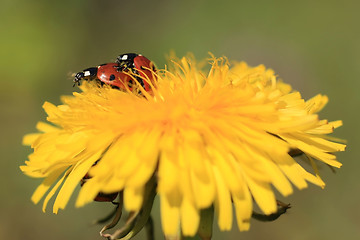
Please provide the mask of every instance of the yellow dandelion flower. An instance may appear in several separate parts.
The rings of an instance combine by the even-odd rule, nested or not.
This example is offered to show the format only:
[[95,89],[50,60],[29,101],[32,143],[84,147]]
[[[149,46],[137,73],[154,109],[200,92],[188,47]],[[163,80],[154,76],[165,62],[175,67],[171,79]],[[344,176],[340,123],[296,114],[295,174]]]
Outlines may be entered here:
[[[31,200],[37,203],[46,195],[43,205],[44,211],[49,200],[57,193],[53,209],[54,214],[65,207],[75,188],[88,172],[90,177],[82,187],[76,201],[76,206],[81,206],[92,201],[99,193],[110,194],[120,192],[125,210],[149,216],[149,210],[144,207],[151,207],[153,197],[150,188],[155,189],[160,198],[162,230],[167,237],[180,233],[186,236],[196,235],[205,220],[203,212],[214,207],[218,225],[221,230],[229,230],[235,216],[240,231],[249,230],[254,201],[266,216],[278,212],[273,186],[285,197],[293,192],[292,184],[299,189],[305,188],[309,182],[321,187],[325,186],[317,171],[317,163],[321,162],[337,168],[341,166],[333,152],[344,151],[345,145],[331,140],[327,135],[343,124],[339,121],[330,122],[319,119],[317,114],[327,102],[327,96],[318,95],[307,101],[302,99],[300,93],[292,90],[290,86],[278,80],[273,71],[262,66],[252,68],[243,62],[230,65],[225,58],[212,59],[209,72],[199,67],[192,58],[184,58],[169,63],[168,70],[157,71],[157,83],[150,94],[144,91],[140,94],[122,91],[85,82],[81,87],[82,92],[61,98],[64,105],[55,106],[47,102],[43,105],[50,123],[41,122],[36,126],[40,133],[26,135],[23,141],[34,149],[22,171],[31,177],[44,178],[43,182],[36,190]],[[314,169],[314,174],[308,173],[293,157],[292,151],[303,154]]]

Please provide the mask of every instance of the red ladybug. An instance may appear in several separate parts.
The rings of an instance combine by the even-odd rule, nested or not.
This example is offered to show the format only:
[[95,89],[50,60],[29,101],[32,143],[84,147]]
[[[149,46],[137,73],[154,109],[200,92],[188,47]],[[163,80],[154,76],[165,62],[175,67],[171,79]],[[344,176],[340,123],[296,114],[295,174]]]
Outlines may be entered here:
[[[140,77],[136,77],[137,80],[147,92],[151,90],[151,88],[149,84],[146,80],[150,80],[153,85],[153,83],[154,77],[153,72],[157,71],[156,70],[153,63],[148,59],[140,54],[130,53],[126,53],[128,54],[123,54],[118,56],[116,61],[119,65],[121,71],[126,71],[130,69],[134,74],[142,76]],[[142,79],[146,79],[145,81]]]
[[[74,87],[77,83],[79,86],[82,80],[98,80],[102,84],[107,84],[112,86],[112,87],[125,90],[126,89],[125,85],[127,85],[131,88],[133,84],[133,79],[135,78],[147,92],[151,90],[150,84],[142,79],[149,79],[153,84],[154,76],[152,71],[156,71],[155,67],[151,61],[145,57],[139,54],[131,53],[123,54],[118,56],[115,63],[108,63],[100,65],[96,67],[91,67],[79,72],[75,75],[74,82]],[[133,77],[132,77],[125,73],[133,73]],[[147,69],[153,69],[151,71]]]

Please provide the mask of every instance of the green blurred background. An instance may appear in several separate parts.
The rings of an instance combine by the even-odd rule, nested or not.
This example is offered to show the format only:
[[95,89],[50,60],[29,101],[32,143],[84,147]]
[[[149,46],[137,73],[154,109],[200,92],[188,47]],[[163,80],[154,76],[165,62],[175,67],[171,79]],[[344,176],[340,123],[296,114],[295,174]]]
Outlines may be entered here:
[[[320,117],[332,120],[342,119],[345,125],[336,131],[336,136],[347,139],[350,143],[347,152],[339,155],[339,160],[345,164],[335,175],[326,167],[322,168],[323,177],[327,185],[325,190],[312,186],[303,191],[297,191],[290,197],[280,199],[293,205],[289,212],[273,223],[261,223],[253,221],[249,232],[239,233],[234,222],[233,231],[222,233],[215,231],[215,239],[360,239],[360,214],[359,154],[355,151],[358,134],[360,71],[360,1],[301,1],[291,3],[287,1],[225,1],[185,0],[132,1],[78,0],[46,1],[2,0],[0,10],[1,85],[0,89],[1,119],[1,137],[0,186],[1,190],[0,207],[0,239],[101,239],[98,233],[101,227],[90,225],[92,220],[104,215],[112,209],[111,205],[95,203],[79,209],[74,208],[74,198],[65,210],[54,216],[49,208],[46,214],[41,212],[41,206],[35,206],[30,201],[31,194],[40,181],[26,177],[20,172],[19,167],[26,159],[31,150],[21,145],[22,136],[26,133],[35,131],[36,121],[46,118],[41,106],[45,100],[59,105],[59,96],[73,92],[71,74],[88,67],[115,60],[117,54],[131,52],[142,53],[161,67],[165,62],[164,55],[174,49],[179,57],[190,51],[199,59],[209,56],[208,50],[218,56],[226,56],[232,60],[244,60],[252,65],[263,64],[274,69],[279,76],[302,93],[306,99],[318,93],[329,95],[330,101]],[[162,239],[158,211],[154,211],[157,239]],[[143,239],[145,234],[141,233],[137,239]]]

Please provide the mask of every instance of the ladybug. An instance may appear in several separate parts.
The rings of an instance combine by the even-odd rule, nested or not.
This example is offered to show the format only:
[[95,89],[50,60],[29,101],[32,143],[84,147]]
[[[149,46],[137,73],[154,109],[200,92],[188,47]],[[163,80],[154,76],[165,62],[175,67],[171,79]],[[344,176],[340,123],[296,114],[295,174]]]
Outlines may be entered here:
[[150,91],[152,89],[151,88],[148,82],[143,80],[143,79],[147,79],[151,81],[153,85],[153,80],[154,76],[153,72],[157,72],[156,71],[154,64],[148,59],[140,54],[130,53],[126,53],[128,54],[123,54],[118,56],[116,60],[116,63],[118,63],[121,71],[125,71],[131,69],[131,71],[137,75],[139,75],[142,77],[136,77],[136,78],[141,85],[146,91]]
[[[136,79],[141,86],[147,91],[151,90],[150,84],[142,79],[148,79],[153,83],[154,77],[153,70],[155,73],[156,70],[153,64],[150,60],[143,56],[139,54],[131,53],[119,55],[114,63],[108,63],[102,64],[96,67],[91,67],[79,72],[75,75],[74,82],[74,87],[77,83],[79,86],[82,80],[94,80],[98,81],[102,84],[107,84],[115,88],[126,90],[125,83],[131,90],[133,85],[133,79]],[[133,75],[129,77],[129,73]]]

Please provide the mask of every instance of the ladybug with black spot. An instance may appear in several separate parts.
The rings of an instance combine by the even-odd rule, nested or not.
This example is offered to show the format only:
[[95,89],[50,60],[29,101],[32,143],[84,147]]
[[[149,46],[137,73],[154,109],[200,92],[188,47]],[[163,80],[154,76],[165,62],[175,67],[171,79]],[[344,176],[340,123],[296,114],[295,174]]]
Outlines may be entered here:
[[[150,84],[148,82],[149,80],[152,84],[154,81],[154,73],[156,70],[153,63],[148,59],[140,54],[132,53],[128,53],[119,55],[114,63],[108,63],[102,64],[96,67],[91,67],[79,72],[75,76],[74,81],[74,85],[80,85],[81,81],[85,80],[89,81],[94,80],[98,81],[102,84],[107,84],[115,88],[124,90],[127,88],[124,86],[128,85],[130,89],[133,84],[133,78],[147,91],[151,90]],[[142,79],[146,79],[145,81]],[[132,76],[128,75],[131,74]]]
[[140,54],[130,53],[126,54],[123,54],[118,56],[116,61],[119,65],[121,71],[126,71],[131,70],[134,74],[138,76],[140,75],[140,77],[136,77],[137,80],[146,91],[150,91],[150,86],[148,82],[143,80],[143,79],[147,79],[153,83],[154,77],[153,72],[157,71],[156,70],[153,63],[148,59]]

